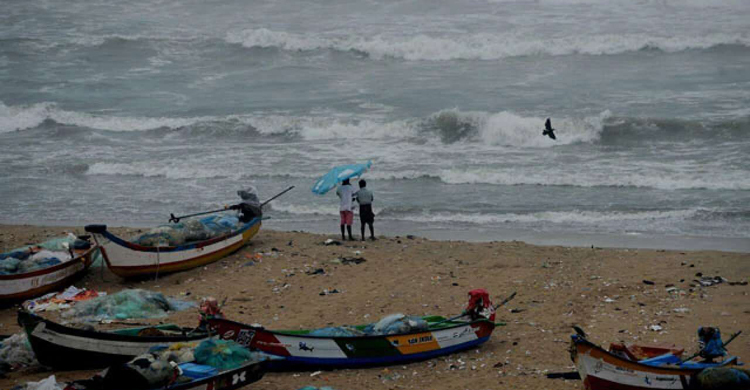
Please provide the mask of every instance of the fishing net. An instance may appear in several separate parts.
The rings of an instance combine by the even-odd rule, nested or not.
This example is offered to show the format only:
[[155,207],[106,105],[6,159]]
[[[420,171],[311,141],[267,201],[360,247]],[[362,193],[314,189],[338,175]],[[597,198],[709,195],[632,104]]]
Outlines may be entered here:
[[26,333],[17,333],[1,341],[0,342],[0,361],[4,367],[0,367],[0,371],[8,371],[30,366],[35,365],[37,362],[31,346],[28,341]]
[[79,239],[74,234],[69,234],[67,237],[52,239],[39,244],[26,246],[15,249],[5,253],[0,254],[0,275],[22,274],[46,268],[69,261],[73,258],[68,248],[75,249],[86,249],[91,246],[87,241]]
[[230,340],[216,340],[211,339],[203,341],[195,350],[194,353],[196,363],[209,366],[214,367],[220,370],[226,370],[236,368],[240,366],[245,362],[253,358],[254,355],[244,347]]
[[152,229],[148,232],[134,238],[130,241],[139,245],[146,246],[176,246],[183,245],[190,242],[202,241],[221,236],[231,232],[239,227],[239,220],[235,215],[227,214],[220,214],[196,219],[187,219],[183,222],[167,225],[161,225]]
[[417,316],[408,316],[398,313],[386,316],[376,323],[368,325],[365,330],[366,333],[372,335],[386,335],[406,333],[417,331],[427,330],[429,325],[425,320]]
[[341,326],[337,327],[329,327],[318,329],[312,331],[307,335],[318,337],[349,337],[360,336],[365,335],[365,333],[353,327],[347,326]]
[[195,303],[169,298],[160,293],[139,289],[128,289],[116,293],[78,303],[62,315],[67,318],[73,318],[77,321],[95,321],[113,319],[148,318],[164,317],[170,312],[182,310],[196,306]]
[[705,369],[697,375],[697,379],[700,389],[711,390],[745,390],[750,388],[750,370],[736,368],[718,367]]

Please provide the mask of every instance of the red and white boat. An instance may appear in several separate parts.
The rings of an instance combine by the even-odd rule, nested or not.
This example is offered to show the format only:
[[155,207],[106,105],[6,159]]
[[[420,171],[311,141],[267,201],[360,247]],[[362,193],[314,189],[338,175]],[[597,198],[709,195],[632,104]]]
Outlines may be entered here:
[[725,367],[732,367],[739,364],[736,357],[730,357],[720,362],[707,363],[703,362],[681,362],[680,357],[681,350],[671,351],[667,349],[665,354],[646,359],[634,361],[620,351],[608,351],[590,342],[580,335],[573,335],[571,345],[571,356],[577,368],[586,390],[631,390],[654,389],[701,389],[697,376],[703,371],[710,368]]
[[98,249],[95,244],[86,249],[71,249],[72,259],[68,260],[56,265],[20,274],[0,275],[0,303],[11,303],[29,299],[62,289],[70,285],[78,278],[82,276],[93,263],[94,255]]

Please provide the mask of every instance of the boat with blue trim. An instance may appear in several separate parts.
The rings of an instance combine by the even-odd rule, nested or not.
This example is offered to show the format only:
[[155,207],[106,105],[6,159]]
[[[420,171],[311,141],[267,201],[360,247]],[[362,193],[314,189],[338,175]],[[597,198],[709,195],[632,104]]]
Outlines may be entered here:
[[[401,364],[428,359],[457,352],[481,345],[489,340],[491,335],[497,324],[485,318],[469,321],[450,320],[440,316],[426,316],[420,318],[428,323],[426,329],[394,334],[335,337],[324,337],[312,335],[313,331],[303,330],[271,331],[260,326],[250,325],[219,318],[209,318],[208,322],[211,333],[216,333],[220,338],[234,341],[252,350],[256,350],[285,359],[273,362],[273,369],[304,368],[345,368],[382,365]],[[366,325],[350,327],[362,331],[366,329]]]
[[161,245],[147,246],[126,240],[109,231],[106,225],[86,225],[85,230],[91,234],[99,245],[104,259],[110,270],[119,276],[126,277],[134,277],[182,271],[202,266],[216,261],[238,250],[260,231],[263,218],[259,216],[244,223],[239,224],[237,228],[225,234],[205,240],[186,243],[182,245]]

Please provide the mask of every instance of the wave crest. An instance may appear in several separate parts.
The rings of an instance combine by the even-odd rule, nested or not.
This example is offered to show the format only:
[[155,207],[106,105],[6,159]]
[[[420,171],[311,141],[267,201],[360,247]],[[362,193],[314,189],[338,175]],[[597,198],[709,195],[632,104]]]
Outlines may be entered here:
[[225,39],[228,43],[239,44],[248,48],[275,48],[292,51],[310,51],[324,49],[362,53],[374,59],[394,58],[412,61],[489,60],[526,56],[560,56],[576,54],[595,55],[611,55],[650,49],[671,52],[710,48],[721,45],[731,45],[750,46],[750,36],[744,33],[740,34],[717,33],[684,37],[656,36],[645,34],[613,34],[574,36],[549,39],[535,38],[520,34],[509,34],[499,35],[486,33],[451,37],[420,35],[409,37],[401,37],[378,35],[370,37],[334,36],[315,36],[259,28],[229,32]]

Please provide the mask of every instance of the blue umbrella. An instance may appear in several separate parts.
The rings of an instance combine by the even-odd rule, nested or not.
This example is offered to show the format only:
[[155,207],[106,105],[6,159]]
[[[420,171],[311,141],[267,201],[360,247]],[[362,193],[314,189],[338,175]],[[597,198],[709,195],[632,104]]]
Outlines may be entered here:
[[316,181],[312,188],[312,192],[319,195],[322,195],[326,193],[344,180],[354,177],[359,177],[371,167],[372,162],[370,160],[365,164],[354,164],[337,166],[333,168],[327,173]]

